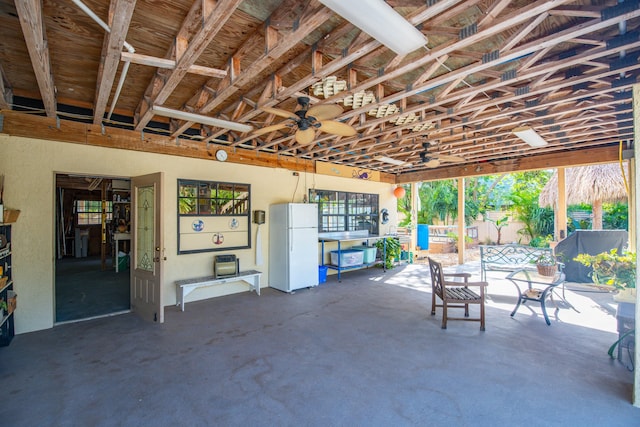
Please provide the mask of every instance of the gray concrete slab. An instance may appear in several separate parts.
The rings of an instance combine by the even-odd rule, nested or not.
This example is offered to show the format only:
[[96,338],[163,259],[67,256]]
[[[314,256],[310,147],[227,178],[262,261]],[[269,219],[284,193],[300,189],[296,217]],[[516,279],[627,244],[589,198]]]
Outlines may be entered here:
[[340,284],[333,275],[317,288],[301,290],[291,295],[264,288],[261,296],[245,293],[186,304],[186,312],[168,306],[164,325],[144,323],[131,314],[62,325],[50,330],[16,336],[9,347],[0,348],[0,374],[2,378],[0,421],[13,426],[161,426],[178,425],[269,426],[376,426],[429,425],[482,426],[511,425],[546,426],[600,425],[639,426],[640,410],[631,405],[632,374],[624,363],[608,358],[607,349],[617,339],[610,295],[567,291],[567,298],[580,310],[580,314],[562,305],[547,327],[537,307],[522,308],[514,318],[508,316],[516,301],[513,286],[498,277],[490,278],[492,299],[487,304],[487,332],[480,332],[478,322],[450,322],[447,331],[440,328],[440,313],[430,316],[430,288],[427,265],[403,265],[386,272],[376,268],[345,273]]

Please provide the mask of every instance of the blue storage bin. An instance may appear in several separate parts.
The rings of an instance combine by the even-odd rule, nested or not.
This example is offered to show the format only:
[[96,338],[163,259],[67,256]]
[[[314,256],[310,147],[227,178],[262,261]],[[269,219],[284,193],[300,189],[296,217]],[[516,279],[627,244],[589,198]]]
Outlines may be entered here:
[[429,250],[429,229],[427,224],[417,224],[417,246],[419,246],[421,250]]
[[319,284],[327,282],[326,281],[327,277],[328,267],[326,266],[319,266]]

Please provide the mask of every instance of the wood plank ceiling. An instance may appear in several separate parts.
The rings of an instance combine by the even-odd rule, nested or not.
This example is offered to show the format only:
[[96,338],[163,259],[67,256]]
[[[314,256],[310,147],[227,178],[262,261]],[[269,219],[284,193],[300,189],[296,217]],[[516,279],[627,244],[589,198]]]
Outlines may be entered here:
[[[448,169],[475,171],[516,170],[528,159],[587,157],[607,148],[611,151],[622,141],[629,148],[633,140],[631,90],[640,69],[640,5],[638,1],[596,0],[569,1],[481,0],[390,0],[386,2],[428,37],[428,45],[405,56],[397,55],[315,0],[110,0],[0,0],[0,107],[27,113],[165,135],[208,145],[273,154],[283,158],[329,162],[395,174],[398,183],[444,176]],[[318,131],[312,144],[300,145],[294,138],[294,125],[260,135],[182,120],[166,119],[155,114],[154,105],[262,128],[288,120],[260,109],[269,106],[294,112],[299,96],[309,96],[312,105],[339,103],[345,110],[336,118],[358,130],[355,136],[341,137]],[[511,133],[518,126],[531,126],[550,144],[533,149]],[[463,157],[462,163],[443,162],[431,169],[423,159],[439,155]],[[379,161],[379,155],[408,163],[400,167]],[[333,81],[344,82],[344,90],[334,94],[328,91]]]

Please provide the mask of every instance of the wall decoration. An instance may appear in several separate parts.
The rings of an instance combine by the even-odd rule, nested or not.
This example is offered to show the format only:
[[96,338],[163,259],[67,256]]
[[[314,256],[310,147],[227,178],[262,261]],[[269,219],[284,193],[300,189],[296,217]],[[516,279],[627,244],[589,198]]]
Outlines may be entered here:
[[204,222],[201,220],[194,220],[192,224],[192,227],[193,231],[200,232],[204,230]]
[[316,161],[315,163],[316,167],[316,173],[320,174],[343,177],[347,178],[364,179],[370,181],[381,182],[380,172],[361,168]]
[[245,184],[178,179],[178,254],[183,254],[212,251],[251,248],[250,205],[250,184]]

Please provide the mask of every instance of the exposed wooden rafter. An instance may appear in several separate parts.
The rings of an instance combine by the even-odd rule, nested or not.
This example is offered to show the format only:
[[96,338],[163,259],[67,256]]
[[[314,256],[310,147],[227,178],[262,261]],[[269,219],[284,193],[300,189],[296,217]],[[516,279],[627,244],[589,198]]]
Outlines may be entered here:
[[96,91],[94,113],[94,124],[101,123],[105,112],[120,60],[120,55],[122,51],[131,18],[136,4],[136,0],[111,0],[109,15],[109,22],[110,32],[105,35],[101,58],[102,58],[98,72],[97,86]]
[[47,116],[51,117],[55,117],[56,113],[56,99],[54,79],[51,70],[50,57],[46,33],[43,18],[42,4],[41,0],[22,0],[15,3],[18,13],[22,30],[42,99]]

